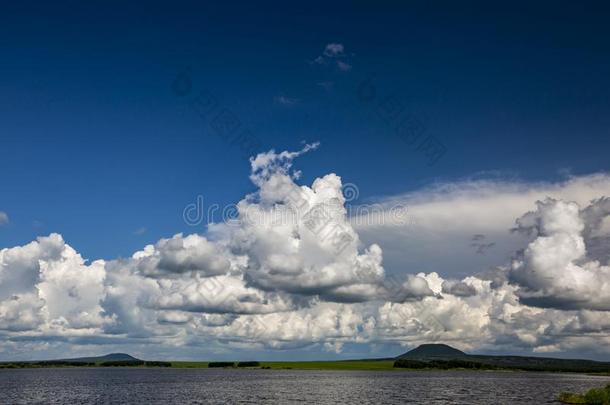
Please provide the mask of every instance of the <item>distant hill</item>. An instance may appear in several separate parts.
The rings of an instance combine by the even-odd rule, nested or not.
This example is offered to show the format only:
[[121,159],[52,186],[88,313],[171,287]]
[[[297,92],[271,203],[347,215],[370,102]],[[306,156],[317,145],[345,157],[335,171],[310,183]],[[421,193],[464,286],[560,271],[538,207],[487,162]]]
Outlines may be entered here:
[[138,359],[128,354],[122,353],[113,353],[101,356],[84,357],[50,360],[18,361],[0,362],[0,369],[13,368],[30,368],[53,367],[171,367],[173,363],[165,361],[146,361]]
[[447,345],[443,344],[423,344],[412,350],[397,357],[397,358],[414,359],[440,358],[447,359],[460,358],[466,356],[466,353]]
[[59,361],[68,362],[76,362],[97,363],[111,361],[137,361],[141,360],[125,353],[112,353],[107,355],[92,357],[85,357],[64,359],[60,359]]
[[459,364],[466,362],[476,365],[483,365],[489,367],[535,371],[556,371],[579,372],[610,372],[610,362],[599,362],[590,360],[572,359],[565,359],[542,357],[524,356],[470,355],[452,347],[444,344],[424,344],[395,358],[395,360],[404,362],[404,367],[408,366],[410,361],[415,365],[420,362],[426,362],[431,365],[442,367],[447,366],[446,362],[454,361],[454,363]]

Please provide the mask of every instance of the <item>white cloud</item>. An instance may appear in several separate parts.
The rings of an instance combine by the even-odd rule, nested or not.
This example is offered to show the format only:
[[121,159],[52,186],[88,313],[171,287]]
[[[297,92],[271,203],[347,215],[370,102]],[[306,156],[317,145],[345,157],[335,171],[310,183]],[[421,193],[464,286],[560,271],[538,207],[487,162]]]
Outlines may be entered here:
[[274,101],[279,104],[286,106],[292,106],[298,103],[300,101],[296,98],[293,98],[281,95],[279,96],[274,97]]
[[349,71],[352,69],[352,65],[349,64],[345,62],[339,61],[337,61],[337,67],[342,71]]
[[324,55],[325,56],[333,58],[343,56],[344,52],[344,45],[340,43],[330,43],[326,45],[326,46],[323,53]]
[[[441,183],[419,191],[379,200],[379,206],[386,208],[386,215],[381,215],[377,209],[368,218],[352,217],[350,221],[364,243],[378,243],[384,250],[384,268],[390,273],[426,271],[440,271],[445,275],[455,278],[486,271],[490,268],[507,263],[516,251],[525,247],[529,241],[526,235],[509,231],[515,227],[515,220],[527,212],[536,209],[536,201],[549,197],[578,203],[582,207],[587,206],[591,200],[610,195],[610,176],[606,174],[595,174],[590,176],[574,177],[555,183],[532,183],[512,181],[487,180],[465,181],[454,183]],[[485,249],[483,254],[477,254],[477,250],[472,245],[472,236],[478,234],[482,235],[486,244],[493,243],[492,247]],[[406,220],[388,215],[390,208],[398,205],[406,207]],[[590,244],[596,250],[603,251],[604,238],[598,238]]]
[[[348,219],[341,178],[333,173],[315,179],[311,185],[298,184],[299,173],[292,170],[293,159],[317,147],[313,143],[296,152],[266,152],[251,159],[251,177],[258,190],[238,202],[236,222],[210,225],[207,235],[176,235],[145,247],[128,258],[88,263],[58,235],[52,234],[25,245],[0,250],[0,351],[55,350],[94,344],[127,345],[155,353],[200,348],[208,351],[315,348],[337,352],[353,344],[408,346],[426,342],[446,342],[463,349],[530,352],[591,351],[608,353],[610,328],[609,199],[598,199],[610,193],[610,180],[604,175],[573,178],[554,184],[471,182],[440,186],[379,202],[388,210],[397,203],[406,206],[413,221],[390,215],[382,222]],[[473,241],[497,244],[482,255],[471,249]]]
[[220,246],[210,242],[204,237],[197,235],[191,235],[184,237],[180,233],[169,239],[162,239],[154,245],[148,245],[141,251],[134,253],[132,258],[135,271],[145,276],[154,277],[166,276],[178,273],[196,273],[202,277],[226,274],[230,267],[229,259]]
[[212,235],[216,235],[215,239],[226,239],[234,255],[246,255],[248,263],[243,273],[248,284],[266,291],[278,291],[309,296],[319,295],[331,300],[365,300],[374,294],[383,278],[382,255],[381,248],[373,244],[360,253],[358,236],[347,221],[341,179],[333,173],[316,179],[311,187],[295,185],[295,174],[290,171],[293,158],[318,146],[308,144],[300,152],[264,153],[252,159],[252,180],[260,189],[237,204],[240,226],[221,224],[210,227]]
[[0,212],[0,226],[5,225],[9,223],[9,218],[7,214],[5,212],[1,211]]
[[[523,252],[519,252],[511,264],[510,279],[523,287],[517,292],[524,302],[544,307],[552,307],[578,309],[610,310],[610,267],[587,257],[586,242],[583,233],[586,226],[589,230],[597,229],[596,224],[585,223],[585,219],[599,220],[599,215],[591,215],[592,210],[608,217],[610,214],[605,199],[597,200],[584,210],[590,215],[582,215],[578,203],[549,199],[538,202],[536,211],[529,212],[517,220],[518,230],[530,234],[534,233],[536,237]],[[606,245],[606,249],[610,251],[610,246]]]
[[345,48],[343,44],[339,43],[328,43],[325,47],[321,55],[320,55],[313,60],[312,64],[332,66],[338,70],[342,72],[347,72],[351,70],[352,66],[347,60],[349,59],[347,54],[345,52]]
[[62,237],[56,233],[46,237],[41,237],[25,246],[0,250],[0,311],[3,329],[12,330],[38,330],[49,334],[78,333],[83,329],[94,330],[113,321],[105,315],[101,303],[105,296],[104,281],[106,275],[104,261],[97,261],[87,265],[80,255],[64,242]]

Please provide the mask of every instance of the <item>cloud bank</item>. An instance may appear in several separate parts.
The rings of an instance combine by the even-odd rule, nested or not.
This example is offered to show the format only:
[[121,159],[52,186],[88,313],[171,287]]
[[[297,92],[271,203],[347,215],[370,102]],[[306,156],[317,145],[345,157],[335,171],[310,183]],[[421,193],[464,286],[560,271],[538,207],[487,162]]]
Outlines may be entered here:
[[[379,202],[385,208],[396,202],[407,205],[415,222],[360,222],[348,214],[340,176],[333,173],[317,178],[310,186],[298,184],[300,173],[292,168],[294,159],[318,146],[313,143],[296,152],[266,152],[251,159],[251,179],[258,189],[237,203],[235,220],[211,225],[206,234],[176,235],[147,246],[127,258],[88,262],[58,234],[40,237],[25,245],[0,250],[0,352],[7,358],[100,345],[133,346],[151,354],[171,353],[172,348],[203,348],[206,353],[241,350],[316,348],[336,353],[353,344],[409,346],[426,342],[445,342],[463,349],[530,352],[591,351],[604,354],[610,352],[610,198],[610,179],[604,175],[574,178],[559,184],[531,184],[476,182],[443,185]],[[478,261],[463,278],[448,263],[470,267],[466,254]],[[433,263],[415,248],[423,241],[440,259]],[[486,245],[485,255],[473,251],[472,242]],[[463,239],[463,251],[455,252],[448,246]],[[385,245],[396,256],[387,265]],[[330,47],[328,53],[342,53],[342,48]]]

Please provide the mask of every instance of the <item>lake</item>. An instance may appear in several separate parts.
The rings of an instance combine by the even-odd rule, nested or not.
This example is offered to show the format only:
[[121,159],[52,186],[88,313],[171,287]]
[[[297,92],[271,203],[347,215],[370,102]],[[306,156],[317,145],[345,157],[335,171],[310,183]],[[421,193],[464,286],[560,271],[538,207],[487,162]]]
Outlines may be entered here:
[[0,404],[37,403],[48,404],[133,403],[137,402],[166,404],[170,403],[191,404],[214,403],[224,404],[241,403],[261,403],[284,404],[288,403],[353,404],[398,404],[403,403],[426,404],[533,404],[552,403],[560,391],[582,391],[610,383],[610,377],[547,373],[457,371],[328,371],[233,369],[150,369],[94,368],[49,368],[45,369],[0,369]]

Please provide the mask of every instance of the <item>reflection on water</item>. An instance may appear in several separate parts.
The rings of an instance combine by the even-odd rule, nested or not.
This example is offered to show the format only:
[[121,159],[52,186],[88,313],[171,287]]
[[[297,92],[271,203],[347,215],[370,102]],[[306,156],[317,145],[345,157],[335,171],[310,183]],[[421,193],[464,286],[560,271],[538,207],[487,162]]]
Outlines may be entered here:
[[188,403],[192,404],[211,403],[266,403],[283,404],[300,402],[328,404],[350,403],[365,404],[394,404],[407,403],[430,404],[535,404],[552,403],[560,391],[582,391],[605,384],[610,381],[610,377],[569,374],[456,371],[338,371],[191,369],[149,369],[88,368],[84,369],[32,369],[0,370],[0,403],[88,404],[93,403]]

